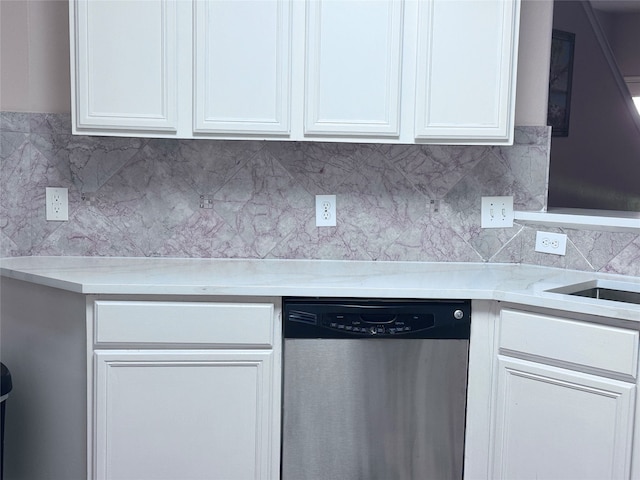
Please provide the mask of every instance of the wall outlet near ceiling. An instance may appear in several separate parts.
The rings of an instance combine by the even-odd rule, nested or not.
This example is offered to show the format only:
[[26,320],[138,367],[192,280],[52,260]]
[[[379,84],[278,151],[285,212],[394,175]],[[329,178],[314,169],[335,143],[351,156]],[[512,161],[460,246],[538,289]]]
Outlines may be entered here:
[[316,199],[315,203],[316,207],[316,227],[325,226],[336,226],[336,195],[316,195]]
[[513,204],[513,196],[495,196],[493,197],[482,197],[481,202],[481,228],[508,228],[513,226],[514,213]]
[[549,253],[559,255],[565,255],[566,253],[567,238],[566,234],[544,232],[538,231],[536,234],[536,238],[535,251],[545,253]]
[[68,221],[68,189],[66,188],[46,187],[46,220],[51,221]]

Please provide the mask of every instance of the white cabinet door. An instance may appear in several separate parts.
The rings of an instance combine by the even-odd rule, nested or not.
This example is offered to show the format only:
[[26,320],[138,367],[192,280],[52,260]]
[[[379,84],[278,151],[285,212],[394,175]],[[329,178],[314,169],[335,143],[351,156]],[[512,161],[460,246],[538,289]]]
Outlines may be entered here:
[[234,479],[243,480],[276,477],[278,464],[273,462],[273,451],[277,451],[278,415],[273,416],[272,407],[278,404],[272,382],[274,360],[272,351],[248,350],[209,351],[163,350],[133,351],[121,350],[98,350],[94,354],[95,382],[94,479]]
[[72,73],[72,112],[74,133],[150,137],[309,140],[390,143],[505,144],[512,142],[515,101],[515,75],[520,0],[134,0],[120,1],[70,0],[70,18]]
[[157,131],[167,133],[175,132],[177,128],[177,21],[176,2],[172,0],[144,0],[110,1],[77,0],[71,3],[72,49],[72,97],[75,131],[92,130],[127,130],[131,132]]
[[592,479],[596,480],[629,478],[634,411],[635,385],[628,383],[518,359],[498,356],[497,400],[492,449],[492,469],[488,477],[494,479]]
[[306,51],[305,128],[305,135],[399,136],[399,122],[402,36],[403,32],[403,2],[399,0],[307,0]]
[[267,133],[284,134],[289,133],[290,101],[291,0],[200,0],[194,2],[195,48],[195,64],[194,131],[198,133],[255,134]]
[[508,143],[512,141],[514,118],[516,77],[517,39],[519,20],[519,0],[431,0],[420,2],[419,15],[415,128],[415,139],[440,143]]

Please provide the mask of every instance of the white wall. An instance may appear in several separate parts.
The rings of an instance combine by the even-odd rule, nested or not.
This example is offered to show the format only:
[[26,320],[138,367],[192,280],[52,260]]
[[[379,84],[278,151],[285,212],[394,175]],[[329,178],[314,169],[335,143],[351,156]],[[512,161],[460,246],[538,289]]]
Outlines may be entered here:
[[70,111],[69,44],[68,33],[68,2],[64,0],[0,0],[0,111],[8,111],[62,113]]
[[553,0],[522,0],[521,11],[520,39],[515,124],[521,126],[542,126],[547,124],[547,108],[551,34],[553,19]]
[[[0,0],[1,42],[0,73],[0,111],[16,111],[54,113],[70,112],[69,50],[68,29],[68,2],[64,0]],[[517,91],[516,124],[523,126],[546,126],[548,78],[548,71],[553,4],[552,0],[523,0],[521,12],[521,31],[519,53],[519,69]]]

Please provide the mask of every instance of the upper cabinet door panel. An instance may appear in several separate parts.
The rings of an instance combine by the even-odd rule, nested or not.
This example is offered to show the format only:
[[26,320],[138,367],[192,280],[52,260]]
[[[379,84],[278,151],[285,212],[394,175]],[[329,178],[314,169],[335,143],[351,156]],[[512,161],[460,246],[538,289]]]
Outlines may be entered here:
[[98,1],[78,0],[75,4],[75,20],[71,25],[75,27],[74,78],[76,93],[74,111],[78,131],[87,128],[168,131],[175,131],[177,127],[176,36],[176,2],[171,0]]
[[291,0],[204,0],[195,2],[195,97],[194,102],[195,132],[260,134],[265,132],[287,134],[289,130],[290,100]]
[[476,138],[480,142],[511,141],[512,137],[515,100],[515,74],[517,51],[517,34],[519,23],[519,0],[432,0],[420,3],[416,103],[415,136],[419,139],[449,139],[452,143]]
[[399,125],[401,58],[403,27],[403,0],[308,0],[307,11],[305,117],[305,134],[320,135],[399,136]]

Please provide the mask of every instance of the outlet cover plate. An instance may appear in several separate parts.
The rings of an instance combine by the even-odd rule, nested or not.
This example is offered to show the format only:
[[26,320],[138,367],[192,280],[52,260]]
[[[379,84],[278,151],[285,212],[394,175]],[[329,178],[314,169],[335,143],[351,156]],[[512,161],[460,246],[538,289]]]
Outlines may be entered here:
[[514,214],[513,203],[513,196],[492,196],[490,197],[482,197],[481,202],[481,228],[506,228],[513,227]]
[[336,226],[337,222],[336,213],[336,195],[316,195],[316,199],[315,203],[316,209],[316,227],[325,226]]
[[46,187],[46,221],[68,221],[68,188]]
[[536,238],[535,251],[543,253],[548,253],[558,255],[565,255],[566,253],[567,238],[566,234],[546,232],[537,231]]

